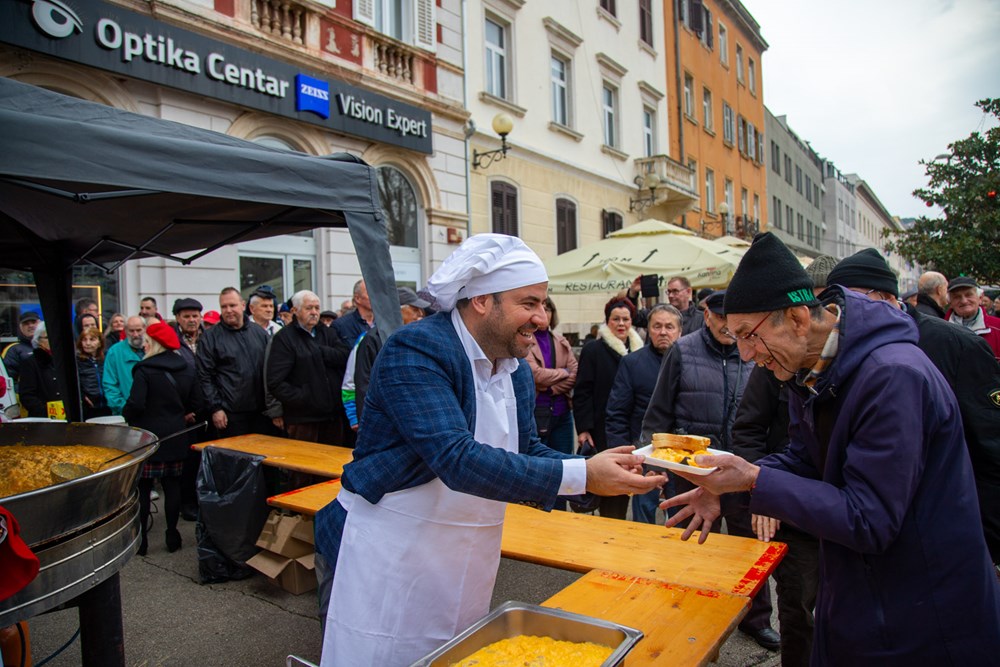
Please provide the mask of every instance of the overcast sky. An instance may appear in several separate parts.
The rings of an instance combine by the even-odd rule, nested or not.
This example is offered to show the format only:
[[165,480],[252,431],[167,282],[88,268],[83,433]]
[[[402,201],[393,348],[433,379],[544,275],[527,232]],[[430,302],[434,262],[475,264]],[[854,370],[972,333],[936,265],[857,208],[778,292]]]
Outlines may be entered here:
[[948,143],[991,126],[974,102],[985,97],[1000,97],[1000,0],[741,0],[757,21],[770,48],[764,53],[762,69],[765,104],[775,116],[786,115],[790,127],[824,157],[832,160],[843,173],[857,173],[868,182],[891,214],[910,217],[928,213],[924,205],[910,193],[927,182],[919,159],[929,160],[946,151]]

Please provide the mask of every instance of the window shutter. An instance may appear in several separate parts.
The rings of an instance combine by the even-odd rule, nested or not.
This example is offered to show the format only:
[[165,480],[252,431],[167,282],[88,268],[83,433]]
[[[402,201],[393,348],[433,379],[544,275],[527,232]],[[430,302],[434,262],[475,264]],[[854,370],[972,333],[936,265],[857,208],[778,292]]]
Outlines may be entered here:
[[712,18],[712,12],[706,7],[704,7],[704,24],[706,44],[710,50],[714,48],[714,34]]
[[493,233],[517,236],[517,189],[508,184],[501,182],[496,182],[492,184],[491,200]]
[[738,141],[737,144],[739,152],[744,152],[745,142],[745,137],[743,123],[743,117],[738,115],[737,124]]
[[358,22],[374,27],[375,25],[375,4],[376,0],[353,0],[353,19]]
[[[414,45],[418,47],[432,52],[436,51],[436,5],[435,0],[417,0],[414,15],[415,24],[413,29]],[[375,0],[367,0],[371,2]]]

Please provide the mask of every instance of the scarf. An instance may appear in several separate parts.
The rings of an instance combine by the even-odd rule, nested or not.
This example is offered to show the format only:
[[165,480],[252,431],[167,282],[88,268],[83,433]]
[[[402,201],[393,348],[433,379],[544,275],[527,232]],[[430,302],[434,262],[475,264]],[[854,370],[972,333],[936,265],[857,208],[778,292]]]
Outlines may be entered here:
[[822,350],[819,358],[815,365],[799,380],[799,384],[808,388],[815,393],[814,387],[837,355],[839,343],[839,329],[842,312],[840,305],[832,304],[827,309],[836,315],[836,320]]
[[623,342],[615,336],[606,324],[602,324],[599,328],[598,335],[604,343],[620,356],[625,356],[631,351],[638,351],[643,345],[642,340],[633,327],[628,330],[629,347],[627,349]]
[[952,311],[948,319],[949,322],[955,323],[965,327],[977,334],[981,335],[989,332],[989,327],[986,327],[983,308],[979,307],[974,316],[969,318],[964,318]]

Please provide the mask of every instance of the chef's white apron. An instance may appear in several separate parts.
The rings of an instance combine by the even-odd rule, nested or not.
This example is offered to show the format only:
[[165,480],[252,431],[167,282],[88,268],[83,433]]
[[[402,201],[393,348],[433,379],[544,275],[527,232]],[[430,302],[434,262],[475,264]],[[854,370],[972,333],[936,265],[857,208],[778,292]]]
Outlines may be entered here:
[[[429,653],[488,613],[499,562],[505,503],[453,491],[437,478],[421,486],[387,494],[374,506],[359,495],[342,490],[338,499],[348,510],[332,590],[322,653],[321,667],[404,667]],[[511,384],[496,378],[485,391],[477,391],[476,440],[510,451],[517,451],[516,405]]]

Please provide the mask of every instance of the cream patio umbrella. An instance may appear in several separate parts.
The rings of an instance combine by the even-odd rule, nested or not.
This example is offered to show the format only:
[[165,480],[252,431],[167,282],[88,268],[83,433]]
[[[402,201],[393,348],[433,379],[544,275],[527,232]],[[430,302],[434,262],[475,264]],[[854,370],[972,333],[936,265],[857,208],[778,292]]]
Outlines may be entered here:
[[614,293],[628,287],[638,275],[657,274],[661,276],[661,289],[671,276],[685,276],[694,288],[722,288],[729,283],[743,253],[718,243],[699,237],[689,230],[657,220],[649,219],[610,234],[607,238],[557,256],[545,262],[549,278],[549,291],[556,294],[577,294]]

